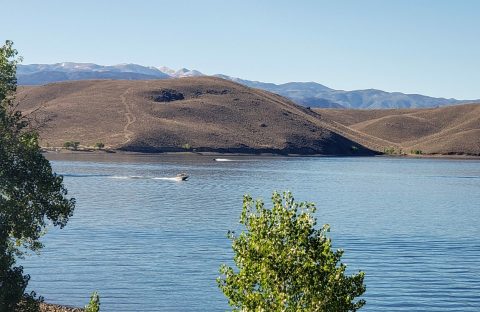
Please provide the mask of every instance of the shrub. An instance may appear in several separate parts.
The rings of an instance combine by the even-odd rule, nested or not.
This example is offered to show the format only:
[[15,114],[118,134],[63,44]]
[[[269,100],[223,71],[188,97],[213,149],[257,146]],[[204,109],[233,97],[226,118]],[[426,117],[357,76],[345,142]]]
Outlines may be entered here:
[[183,144],[182,147],[184,150],[191,150],[192,148],[192,146],[190,144],[186,143],[187,144]]
[[63,147],[68,149],[77,150],[80,144],[80,142],[74,141],[68,141],[63,144]]
[[395,148],[393,147],[385,147],[384,150],[384,154],[392,155],[395,154]]
[[97,291],[95,291],[91,296],[90,300],[88,305],[85,306],[85,312],[99,312],[100,310],[100,299]]

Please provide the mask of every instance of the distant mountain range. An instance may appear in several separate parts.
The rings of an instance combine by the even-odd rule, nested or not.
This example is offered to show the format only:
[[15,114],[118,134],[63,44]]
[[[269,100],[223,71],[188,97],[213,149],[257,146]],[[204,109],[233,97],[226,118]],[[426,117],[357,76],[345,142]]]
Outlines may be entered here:
[[[347,91],[332,89],[321,84],[313,82],[291,82],[283,84],[277,84],[246,80],[225,75],[219,74],[213,76],[233,81],[251,87],[266,90],[286,97],[301,105],[314,108],[347,108],[370,109],[419,108],[429,108],[474,102],[479,100],[462,100],[431,97],[417,94],[406,94],[398,92],[386,92],[381,90],[373,89]],[[42,85],[55,82],[75,80],[107,79],[122,80],[147,80],[207,76],[198,71],[186,69],[174,70],[167,67],[147,67],[135,64],[122,64],[110,66],[104,66],[91,63],[79,63],[66,62],[54,64],[41,64],[19,65],[17,69],[17,76],[19,85]]]

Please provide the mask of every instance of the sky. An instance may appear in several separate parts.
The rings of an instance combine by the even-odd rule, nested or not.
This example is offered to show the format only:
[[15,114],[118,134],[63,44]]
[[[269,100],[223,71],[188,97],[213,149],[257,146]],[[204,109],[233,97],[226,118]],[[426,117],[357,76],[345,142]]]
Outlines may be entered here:
[[335,89],[351,90],[372,88],[441,97],[464,99],[480,99],[480,0],[333,0],[329,1],[313,0],[262,0],[180,0],[160,1],[134,0],[22,1],[0,0],[1,13],[0,40],[13,40],[17,49],[24,59],[23,63],[91,62],[103,65],[134,63],[146,66],[166,66],[176,69],[184,67],[198,70],[207,74],[224,74],[245,79],[278,83],[293,81],[314,81]]

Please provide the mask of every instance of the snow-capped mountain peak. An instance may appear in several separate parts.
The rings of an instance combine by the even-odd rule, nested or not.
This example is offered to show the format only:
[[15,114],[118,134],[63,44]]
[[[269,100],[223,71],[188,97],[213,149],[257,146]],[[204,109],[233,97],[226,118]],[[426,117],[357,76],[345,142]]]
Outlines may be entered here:
[[171,76],[175,74],[175,70],[171,69],[171,68],[164,66],[159,67],[157,68],[164,73],[169,75]]
[[[230,80],[254,88],[263,89],[289,98],[299,104],[312,107],[326,107],[367,108],[410,108],[433,107],[479,101],[478,100],[466,101],[460,101],[453,99],[436,98],[412,94],[405,94],[397,92],[387,92],[373,89],[346,91],[332,89],[320,84],[312,82],[292,82],[281,84],[277,84],[246,80],[224,75],[213,75],[221,78]],[[185,68],[174,70],[168,67],[150,67],[133,64],[122,64],[105,66],[89,63],[62,62],[54,64],[40,64],[18,65],[17,70],[18,84],[23,85],[35,85],[71,80],[106,79],[149,80],[205,76],[202,72]]]

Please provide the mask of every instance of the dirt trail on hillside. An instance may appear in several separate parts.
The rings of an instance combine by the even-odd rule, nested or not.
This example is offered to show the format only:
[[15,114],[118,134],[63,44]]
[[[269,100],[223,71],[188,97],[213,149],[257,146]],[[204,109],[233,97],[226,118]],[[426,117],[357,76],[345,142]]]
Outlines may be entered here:
[[125,92],[120,95],[120,98],[125,108],[125,113],[124,113],[126,121],[126,123],[123,129],[125,139],[126,140],[122,143],[125,144],[131,141],[134,135],[134,132],[129,130],[129,126],[136,122],[136,117],[132,112],[132,108],[130,104],[129,104],[127,100],[127,96],[131,89],[132,88],[128,88]]

